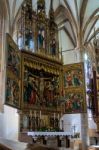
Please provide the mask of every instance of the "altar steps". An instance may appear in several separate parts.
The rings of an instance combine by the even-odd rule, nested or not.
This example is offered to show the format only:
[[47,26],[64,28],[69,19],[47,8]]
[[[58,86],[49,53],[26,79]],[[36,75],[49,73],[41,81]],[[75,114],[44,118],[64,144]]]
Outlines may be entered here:
[[[53,149],[58,150],[73,150],[69,148],[60,147],[62,148],[54,148],[57,146],[52,145],[48,146],[40,145],[41,144],[36,145],[38,144],[32,144],[34,145],[30,144],[31,146],[31,148],[26,148],[29,147],[29,144],[27,143],[15,141],[10,140],[6,139],[0,138],[0,150],[42,150],[42,148],[45,150],[55,150]],[[34,148],[37,147],[36,149]],[[41,147],[40,149],[38,148]]]

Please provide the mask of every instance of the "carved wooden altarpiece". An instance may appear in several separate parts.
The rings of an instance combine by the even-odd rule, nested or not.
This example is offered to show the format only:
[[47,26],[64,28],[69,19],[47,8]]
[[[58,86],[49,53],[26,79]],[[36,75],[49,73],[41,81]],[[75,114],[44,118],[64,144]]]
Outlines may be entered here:
[[[24,116],[22,113],[21,117],[23,118],[21,121],[25,118],[27,117],[27,118],[31,117],[34,121],[34,124],[32,121],[32,127],[29,126],[31,125],[26,125],[35,130],[37,128],[48,126],[51,126],[52,123],[54,127],[55,126],[57,126],[55,124],[58,124],[57,119],[59,119],[59,115],[60,115],[63,109],[63,108],[60,107],[60,99],[62,87],[62,80],[61,82],[62,76],[62,63],[47,58],[41,55],[36,54],[32,54],[31,52],[22,51],[21,53],[22,63],[22,95],[21,108],[23,113],[24,111]],[[54,120],[52,119],[56,119],[55,123],[53,124]],[[22,127],[24,126],[21,122]]]

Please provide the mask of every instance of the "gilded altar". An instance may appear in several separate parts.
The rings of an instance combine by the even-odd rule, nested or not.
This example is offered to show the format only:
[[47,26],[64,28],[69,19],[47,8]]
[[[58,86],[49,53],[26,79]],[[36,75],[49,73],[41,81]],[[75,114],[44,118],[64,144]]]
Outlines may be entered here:
[[[38,130],[42,128],[42,130],[43,130],[48,127],[49,128],[58,128],[59,119],[63,110],[62,106],[60,104],[60,99],[62,88],[62,62],[53,60],[44,56],[36,54],[32,54],[31,52],[21,51],[22,65],[21,75],[22,77],[22,94],[21,107],[22,113],[20,113],[21,121],[21,129],[24,130],[28,130],[26,129],[33,130]],[[32,122],[31,120],[32,118]]]
[[58,29],[58,27],[54,19],[54,12],[52,2],[50,4],[49,19],[46,15],[46,13],[45,8],[46,8],[44,0],[38,0],[37,3],[37,11],[34,11],[32,7],[32,0],[28,0],[23,2],[21,7],[19,17],[18,15],[16,24],[17,32],[17,42],[18,46],[21,51],[21,94],[22,92],[21,98],[21,102],[20,125],[20,131],[37,130],[47,130],[47,128],[51,130],[54,129],[58,129],[59,127],[59,120],[63,112],[64,108],[60,103],[61,94],[62,90],[62,62],[61,53],[59,52]]
[[13,28],[13,40],[7,33],[7,62],[6,68],[7,72],[6,89],[6,99],[5,103],[11,106],[19,109],[20,123],[19,127],[21,132],[24,131],[40,130],[43,131],[59,131],[59,122],[61,117],[63,113],[79,113],[86,112],[85,96],[84,71],[83,65],[82,63],[67,65],[63,66],[62,58],[62,54],[59,49],[58,31],[58,27],[55,22],[53,5],[52,0],[50,4],[49,17],[47,17],[45,9],[46,8],[44,0],[37,0],[37,11],[34,11],[32,5],[32,0],[24,0],[21,6],[18,14],[16,20],[15,25]]

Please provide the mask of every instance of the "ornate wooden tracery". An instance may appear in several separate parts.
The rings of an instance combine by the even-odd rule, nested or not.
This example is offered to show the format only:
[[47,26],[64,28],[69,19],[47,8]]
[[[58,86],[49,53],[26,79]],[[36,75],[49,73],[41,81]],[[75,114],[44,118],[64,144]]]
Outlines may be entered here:
[[45,1],[43,0],[38,0],[37,3],[37,12],[33,11],[32,8],[32,1],[30,0],[26,0],[28,1],[24,1],[21,7],[20,14],[18,18],[19,18],[17,22],[17,39],[18,45],[20,50],[24,49],[28,51],[30,51],[34,53],[39,53],[44,55],[45,54],[46,56],[55,58],[59,60],[61,55],[59,54],[58,37],[58,29],[57,25],[54,20],[54,12],[53,8],[52,1],[51,2],[49,14],[49,18],[46,17],[45,6]]

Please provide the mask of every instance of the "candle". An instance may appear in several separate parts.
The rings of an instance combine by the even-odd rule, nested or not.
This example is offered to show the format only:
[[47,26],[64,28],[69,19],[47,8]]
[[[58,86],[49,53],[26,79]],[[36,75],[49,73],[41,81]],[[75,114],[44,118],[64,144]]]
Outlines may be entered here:
[[32,110],[30,110],[30,117],[32,117]]
[[54,114],[54,121],[55,119],[55,112]]
[[36,111],[34,111],[34,116],[36,119]]
[[58,114],[58,121],[59,119],[59,112]]
[[63,114],[61,111],[61,116],[62,118]]
[[40,112],[40,120],[41,118],[41,110]]

